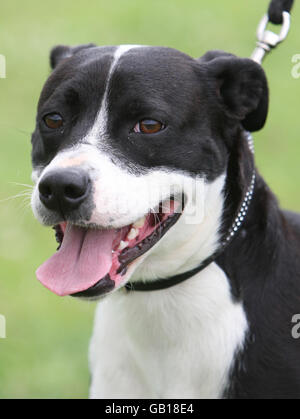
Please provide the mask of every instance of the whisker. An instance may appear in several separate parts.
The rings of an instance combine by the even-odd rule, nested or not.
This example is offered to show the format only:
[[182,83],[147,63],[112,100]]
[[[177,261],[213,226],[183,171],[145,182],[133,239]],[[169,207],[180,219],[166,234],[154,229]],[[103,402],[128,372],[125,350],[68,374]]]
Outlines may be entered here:
[[25,215],[26,217],[30,214],[28,213],[32,214],[29,201],[25,200],[23,200],[19,202],[18,203],[15,207],[15,210],[17,215],[20,219],[24,219]]
[[22,202],[21,200],[20,210],[22,210],[22,211],[31,209],[31,203],[30,199],[27,199],[27,197],[25,198],[23,198]]
[[8,128],[18,132],[27,136],[31,136],[32,133],[23,129],[17,128],[14,126],[0,121],[0,125],[3,126],[7,127]]
[[32,189],[35,187],[32,185],[26,184],[15,182],[8,182],[9,184],[13,184],[18,186],[22,186],[25,187],[23,186],[30,188],[28,189]]
[[0,203],[6,202],[12,200],[19,198],[26,197],[30,198],[31,197],[31,193],[28,191],[29,192],[25,192],[12,196],[8,197],[4,199],[0,200]]

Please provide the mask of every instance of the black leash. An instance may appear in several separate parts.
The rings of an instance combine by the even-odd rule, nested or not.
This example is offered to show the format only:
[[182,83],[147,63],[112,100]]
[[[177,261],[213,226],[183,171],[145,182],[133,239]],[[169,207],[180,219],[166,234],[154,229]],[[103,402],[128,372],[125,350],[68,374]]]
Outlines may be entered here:
[[274,24],[279,25],[283,24],[283,13],[286,12],[290,13],[291,10],[293,6],[294,0],[272,0],[272,1],[269,7],[268,14],[270,22]]
[[[187,272],[168,278],[154,280],[150,282],[130,282],[125,285],[126,291],[154,291],[167,289],[185,281],[202,271],[217,259],[224,251],[241,228],[248,211],[249,206],[253,196],[255,184],[255,169],[254,169],[251,181],[246,194],[241,204],[237,215],[232,226],[220,247],[215,253],[205,260],[197,267]],[[290,26],[290,12],[293,6],[294,0],[272,0],[268,12],[261,21],[258,28],[257,35],[258,39],[257,46],[251,58],[258,63],[261,64],[266,55],[286,38],[289,32]],[[280,33],[276,34],[266,29],[269,23],[271,23],[282,26]],[[247,138],[250,149],[254,154],[254,148],[252,136],[248,133]]]

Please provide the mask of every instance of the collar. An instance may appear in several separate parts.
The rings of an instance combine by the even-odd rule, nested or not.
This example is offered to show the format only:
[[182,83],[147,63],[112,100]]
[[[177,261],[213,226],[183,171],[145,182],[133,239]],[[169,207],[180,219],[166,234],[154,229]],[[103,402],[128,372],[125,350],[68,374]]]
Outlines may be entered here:
[[[149,282],[138,281],[136,282],[129,282],[125,285],[126,291],[156,291],[166,289],[174,286],[185,281],[202,271],[217,259],[222,254],[241,228],[247,215],[249,208],[249,206],[252,200],[254,192],[256,179],[256,172],[254,167],[250,184],[239,208],[238,213],[232,225],[217,251],[212,255],[206,259],[197,267],[184,273],[167,278],[159,279]],[[254,144],[252,136],[250,133],[246,133],[249,148],[253,155],[254,153]]]

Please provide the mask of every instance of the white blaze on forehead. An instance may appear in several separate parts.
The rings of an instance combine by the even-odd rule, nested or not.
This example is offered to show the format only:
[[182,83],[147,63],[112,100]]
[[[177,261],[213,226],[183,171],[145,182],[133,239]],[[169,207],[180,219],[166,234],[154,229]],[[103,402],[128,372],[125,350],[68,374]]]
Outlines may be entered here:
[[100,109],[93,127],[92,128],[85,138],[85,142],[92,145],[96,145],[98,141],[99,137],[105,138],[107,134],[108,107],[107,101],[111,79],[121,57],[129,51],[136,48],[141,48],[141,46],[135,45],[123,45],[118,47],[114,55],[114,58],[109,72],[105,89]]

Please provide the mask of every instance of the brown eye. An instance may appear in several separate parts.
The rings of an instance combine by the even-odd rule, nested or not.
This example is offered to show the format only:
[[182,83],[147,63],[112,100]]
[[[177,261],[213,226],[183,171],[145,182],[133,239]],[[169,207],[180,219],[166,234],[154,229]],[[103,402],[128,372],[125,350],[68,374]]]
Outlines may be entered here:
[[49,114],[44,117],[44,121],[47,127],[51,129],[58,129],[62,127],[63,123],[63,119],[61,115],[60,114],[52,113],[53,114]]
[[134,131],[138,133],[149,134],[154,134],[159,132],[163,130],[164,129],[164,125],[162,123],[155,120],[144,120],[140,122],[135,126]]

